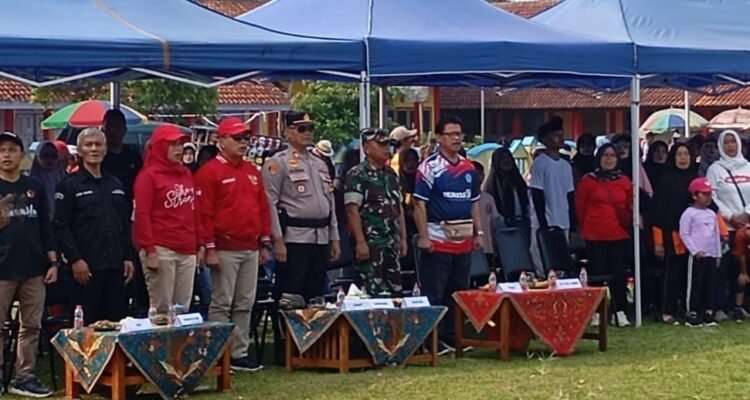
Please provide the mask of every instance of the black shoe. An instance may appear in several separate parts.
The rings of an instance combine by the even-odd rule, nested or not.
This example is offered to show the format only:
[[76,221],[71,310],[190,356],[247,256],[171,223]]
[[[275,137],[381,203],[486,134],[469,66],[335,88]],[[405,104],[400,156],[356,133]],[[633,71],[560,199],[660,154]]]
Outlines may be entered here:
[[711,311],[707,311],[704,316],[704,317],[703,321],[705,326],[709,327],[713,327],[718,326],[718,324],[716,320],[715,321],[714,313]]
[[686,326],[693,327],[699,327],[703,326],[703,319],[695,312],[689,312],[686,318]]
[[44,398],[52,396],[53,393],[48,389],[42,385],[36,377],[29,377],[29,378],[18,380],[12,383],[9,388],[9,393],[25,397],[40,398]]
[[258,363],[253,357],[248,357],[232,359],[230,363],[230,369],[234,371],[256,372],[261,370],[264,367]]

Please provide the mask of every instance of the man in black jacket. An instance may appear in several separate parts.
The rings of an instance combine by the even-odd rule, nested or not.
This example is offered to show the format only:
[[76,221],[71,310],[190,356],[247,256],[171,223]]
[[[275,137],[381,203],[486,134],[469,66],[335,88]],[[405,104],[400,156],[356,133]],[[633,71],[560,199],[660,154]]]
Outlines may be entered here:
[[125,285],[132,278],[134,252],[131,245],[129,205],[123,185],[116,177],[102,172],[101,165],[106,152],[106,138],[99,129],[89,128],[79,134],[77,146],[82,162],[79,172],[66,178],[58,185],[56,195],[55,231],[62,253],[71,269],[74,280],[73,287],[73,304],[82,306],[84,311],[84,322],[88,324],[100,320],[118,321],[126,316],[126,298]]
[[[20,163],[24,156],[23,142],[12,133],[1,133],[0,138],[0,201],[0,327],[4,323],[14,299],[19,299],[21,324],[18,336],[18,355],[15,371],[15,379],[8,392],[26,397],[48,397],[53,394],[39,382],[35,376],[36,360],[41,323],[45,301],[45,285],[56,282],[58,273],[54,239],[48,213],[47,197],[43,185],[32,178],[20,175]],[[3,351],[0,349],[0,369],[3,366]],[[2,336],[0,336],[0,348],[4,349]]]

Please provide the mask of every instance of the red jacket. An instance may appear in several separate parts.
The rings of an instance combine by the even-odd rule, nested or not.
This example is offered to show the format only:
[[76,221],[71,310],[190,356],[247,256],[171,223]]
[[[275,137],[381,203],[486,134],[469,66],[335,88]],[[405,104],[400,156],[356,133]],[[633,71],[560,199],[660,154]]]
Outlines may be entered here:
[[248,162],[233,164],[220,154],[199,169],[196,179],[203,231],[203,242],[207,248],[235,251],[259,249],[261,244],[270,243],[271,234],[270,211],[262,178],[256,167]]
[[134,219],[133,232],[136,246],[150,253],[155,251],[155,246],[165,247],[180,254],[189,255],[196,254],[200,243],[201,229],[192,173],[180,163],[171,162],[167,158],[168,147],[174,139],[173,132],[156,130],[149,144],[146,160],[143,168],[136,179],[134,187]]
[[632,207],[632,184],[629,178],[623,175],[613,180],[600,179],[588,174],[582,178],[576,191],[576,213],[578,218],[583,239],[593,241],[615,241],[624,240],[629,237],[629,232],[621,226],[617,214],[617,209],[631,211]]

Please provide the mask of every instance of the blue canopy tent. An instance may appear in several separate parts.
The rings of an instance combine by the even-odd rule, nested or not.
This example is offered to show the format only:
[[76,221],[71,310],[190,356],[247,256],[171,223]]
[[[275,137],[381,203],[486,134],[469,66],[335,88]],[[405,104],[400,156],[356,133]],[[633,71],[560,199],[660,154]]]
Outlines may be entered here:
[[0,3],[0,76],[17,80],[33,86],[47,86],[84,78],[99,77],[110,79],[119,75],[121,79],[143,75],[173,79],[209,87],[255,76],[272,75],[278,77],[300,78],[325,76],[329,79],[342,74],[356,79],[364,68],[362,42],[308,37],[281,33],[243,23],[186,0],[79,0],[57,1],[35,0],[5,0]]
[[[633,130],[638,129],[640,122],[640,84],[688,88],[720,83],[731,83],[741,87],[750,84],[750,28],[745,21],[750,13],[750,3],[743,0],[693,0],[689,1],[617,0],[567,0],[537,16],[533,20],[570,32],[601,37],[611,40],[632,43],[636,75],[631,81],[631,125]],[[639,205],[638,191],[634,189],[634,242],[639,243]],[[639,247],[634,246],[636,281],[640,283],[640,266]],[[637,285],[636,322],[639,326],[641,318],[640,285]],[[632,134],[632,148],[637,148],[639,135]],[[639,188],[639,175],[633,174],[634,187]],[[638,157],[633,157],[633,171],[638,169]],[[561,82],[564,86],[572,82]]]
[[[239,17],[240,20],[278,31],[363,42],[367,75],[362,77],[361,94],[368,93],[369,84],[391,85],[468,86],[499,86],[524,77],[558,78],[591,75],[625,78],[633,75],[633,54],[629,43],[566,33],[535,23],[506,12],[483,0],[316,0],[275,0]],[[361,95],[362,126],[369,126],[369,96]]]

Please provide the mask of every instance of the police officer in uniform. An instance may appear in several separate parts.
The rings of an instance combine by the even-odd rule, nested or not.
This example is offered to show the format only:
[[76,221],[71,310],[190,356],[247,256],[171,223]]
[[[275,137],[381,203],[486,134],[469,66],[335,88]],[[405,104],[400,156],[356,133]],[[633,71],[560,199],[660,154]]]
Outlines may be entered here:
[[[301,295],[307,300],[324,294],[327,265],[329,261],[338,259],[340,252],[338,225],[334,207],[333,185],[326,164],[307,149],[313,144],[314,125],[307,114],[300,112],[289,112],[286,116],[286,126],[285,133],[289,146],[266,160],[263,169],[263,178],[269,202],[275,256],[278,264],[275,290],[277,298],[284,293]],[[276,342],[282,344],[280,332],[276,329]],[[277,344],[276,351],[278,360],[282,348]]]

